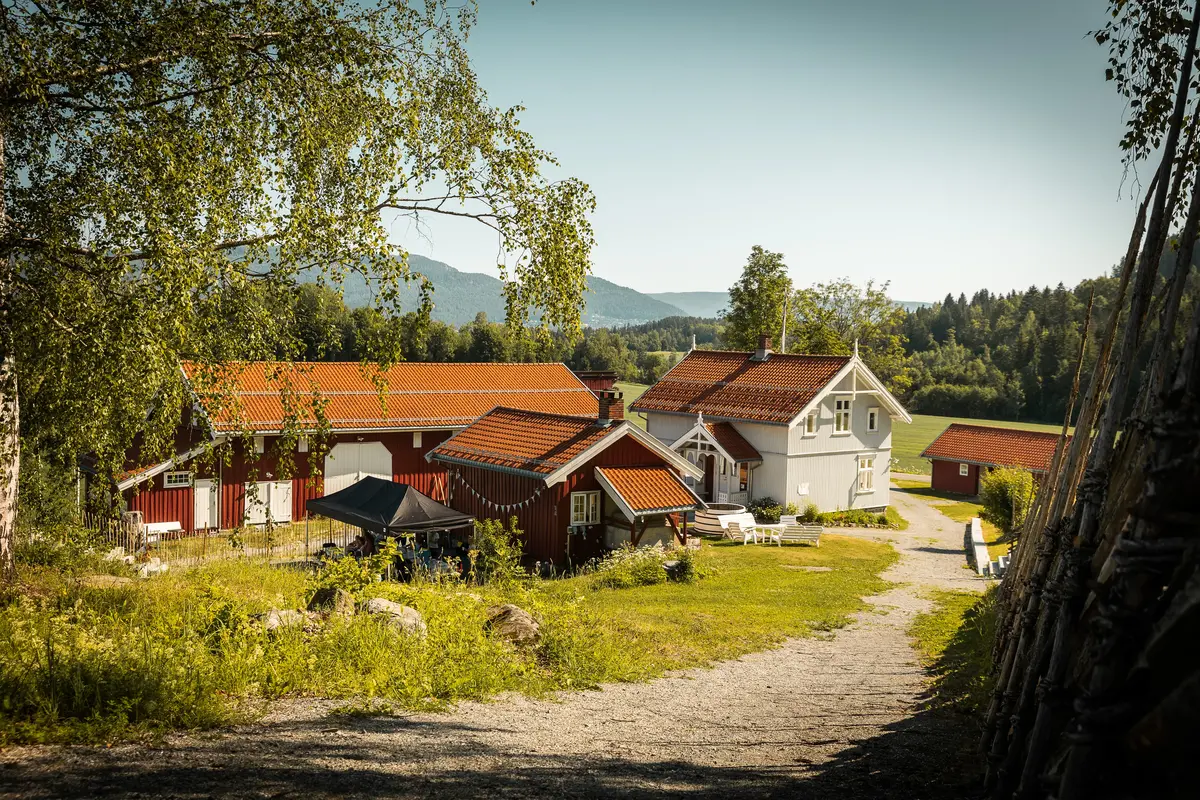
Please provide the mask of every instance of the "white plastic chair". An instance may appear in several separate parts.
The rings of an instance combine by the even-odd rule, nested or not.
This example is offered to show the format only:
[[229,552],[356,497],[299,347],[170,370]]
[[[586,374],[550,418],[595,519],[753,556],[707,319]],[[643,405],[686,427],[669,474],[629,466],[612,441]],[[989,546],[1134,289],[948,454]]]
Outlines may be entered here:
[[743,529],[740,522],[735,521],[731,521],[728,526],[728,531],[731,539],[735,541],[740,534],[743,545],[752,542],[757,543],[757,531],[752,527]]
[[798,519],[797,515],[782,515],[780,518],[780,523],[786,526],[789,526],[797,524]]

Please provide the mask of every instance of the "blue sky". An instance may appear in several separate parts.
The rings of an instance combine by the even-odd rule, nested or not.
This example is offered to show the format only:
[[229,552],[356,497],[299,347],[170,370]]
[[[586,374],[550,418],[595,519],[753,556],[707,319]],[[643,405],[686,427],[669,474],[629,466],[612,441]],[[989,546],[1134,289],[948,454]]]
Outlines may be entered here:
[[[563,171],[589,182],[597,196],[595,275],[644,291],[723,290],[736,279],[752,244],[783,252],[797,285],[839,277],[890,282],[893,298],[931,301],[952,293],[1074,282],[1107,270],[1123,252],[1135,210],[1117,149],[1125,106],[1103,78],[1106,54],[1086,34],[1104,24],[1104,0],[934,0],[830,2],[630,2],[610,0],[481,0],[478,25],[468,42],[476,70],[494,105],[524,104],[523,126],[562,161]],[[465,271],[495,272],[496,240],[488,231],[449,221],[433,221],[424,239],[403,222],[394,223],[395,241]]]

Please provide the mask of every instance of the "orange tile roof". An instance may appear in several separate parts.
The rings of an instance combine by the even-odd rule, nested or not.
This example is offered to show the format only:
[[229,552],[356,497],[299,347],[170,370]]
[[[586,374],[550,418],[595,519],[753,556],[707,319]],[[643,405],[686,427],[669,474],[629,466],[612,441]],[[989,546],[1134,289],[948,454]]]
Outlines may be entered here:
[[772,354],[765,362],[751,359],[753,353],[693,350],[631,405],[631,410],[695,414],[699,412],[714,417],[785,424],[794,419],[850,360],[850,356],[830,356],[787,354]]
[[596,467],[595,472],[605,480],[635,514],[661,513],[702,508],[703,504],[686,486],[676,474],[666,467],[632,466],[617,466],[613,467]]
[[465,426],[497,405],[527,410],[596,417],[597,399],[564,364],[426,363],[402,363],[381,371],[353,362],[293,363],[258,362],[223,368],[215,372],[191,363],[183,368],[216,430],[274,431],[282,428],[286,416],[312,427],[322,415],[334,430]]
[[705,427],[722,449],[736,461],[761,461],[762,457],[755,447],[751,444],[728,422],[718,422],[714,423],[706,423]]
[[990,466],[1020,466],[1035,472],[1046,472],[1050,468],[1059,433],[953,423],[944,431],[922,452],[921,457]]
[[595,419],[533,412],[508,408],[496,408],[434,449],[431,456],[436,460],[471,464],[540,476],[551,474],[594,445],[626,422],[603,426]]

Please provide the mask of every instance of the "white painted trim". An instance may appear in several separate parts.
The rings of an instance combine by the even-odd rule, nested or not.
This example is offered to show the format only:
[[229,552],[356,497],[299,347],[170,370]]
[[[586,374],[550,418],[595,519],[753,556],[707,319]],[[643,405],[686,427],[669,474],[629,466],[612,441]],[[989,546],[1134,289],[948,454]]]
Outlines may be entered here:
[[[849,395],[856,397],[861,394],[871,394],[878,397],[882,405],[887,407],[891,419],[899,419],[907,423],[913,422],[911,416],[907,411],[885,387],[864,363],[856,357],[852,357],[845,366],[829,380],[823,389],[788,424],[792,426],[799,424],[808,413],[818,406],[824,398],[833,395]],[[854,377],[854,388],[850,391],[836,391],[830,388],[838,383],[852,373]],[[871,388],[865,390],[857,388],[857,379],[861,376]]]
[[173,468],[177,464],[185,463],[206,450],[221,442],[219,438],[213,441],[197,446],[182,454],[160,463],[128,477],[117,484],[117,489],[122,492]]
[[609,447],[624,436],[632,436],[641,444],[659,455],[686,474],[694,478],[701,478],[704,474],[702,470],[687,461],[684,457],[667,447],[656,438],[643,431],[628,420],[623,420],[612,426],[612,431],[567,463],[554,472],[545,477],[545,485],[551,486],[563,481],[572,473],[578,470],[596,455]]
[[729,461],[736,461],[732,457],[719,443],[703,425],[697,424],[685,434],[674,441],[669,446],[672,451],[676,451],[682,446],[688,444],[693,436],[699,436],[704,438],[706,442],[712,446],[722,457]]

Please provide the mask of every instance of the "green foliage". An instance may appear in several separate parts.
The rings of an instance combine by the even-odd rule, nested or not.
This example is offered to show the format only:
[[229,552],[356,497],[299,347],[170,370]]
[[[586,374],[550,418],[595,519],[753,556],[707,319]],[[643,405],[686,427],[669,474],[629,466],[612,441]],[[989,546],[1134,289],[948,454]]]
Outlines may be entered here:
[[1019,468],[999,468],[990,471],[981,479],[980,490],[980,500],[982,507],[982,516],[1006,533],[1012,533],[1020,528],[1035,497],[1036,487],[1032,473]]
[[667,576],[661,565],[671,557],[666,549],[655,547],[636,547],[626,544],[616,551],[595,563],[591,570],[594,574],[593,587],[598,588],[607,588],[618,589],[666,583]]
[[930,706],[980,718],[989,703],[993,679],[991,653],[995,634],[996,586],[981,595],[969,592],[939,591],[933,594],[934,607],[931,611],[917,615],[909,631],[915,642],[925,667],[933,676]]
[[905,340],[900,327],[906,313],[887,295],[888,283],[877,286],[870,280],[861,289],[846,278],[796,291],[791,307],[793,323],[789,326],[788,351],[801,353],[846,355],[851,354],[857,341],[860,356],[870,369],[898,395],[907,391],[908,385],[904,372]]
[[[571,178],[548,180],[541,172],[558,166],[522,127],[518,108],[493,108],[477,81],[465,48],[476,10],[447,4],[301,0],[285,4],[198,0],[91,5],[49,1],[6,6],[3,41],[7,59],[0,99],[0,133],[6,159],[0,187],[0,288],[6,313],[2,345],[21,378],[21,425],[37,448],[52,448],[64,463],[80,452],[96,452],[104,477],[118,472],[136,436],[146,462],[168,454],[186,397],[179,369],[181,358],[216,366],[235,360],[345,356],[344,311],[333,299],[350,273],[369,272],[374,283],[373,305],[387,321],[409,310],[428,317],[431,287],[389,241],[389,222],[397,213],[416,218],[449,213],[486,224],[497,232],[501,249],[518,257],[503,267],[505,313],[515,331],[531,326],[544,341],[552,328],[576,336],[593,238],[588,218],[595,201],[586,184]],[[374,360],[398,361],[402,339],[363,324]],[[197,390],[221,390],[220,372],[192,374]],[[402,308],[399,288],[420,286],[418,305]],[[500,355],[491,343],[471,342],[477,353]],[[284,299],[299,303],[300,318],[279,308]],[[300,276],[329,288],[294,288]]]
[[381,580],[394,560],[398,551],[398,546],[395,538],[388,538],[383,541],[372,555],[361,558],[345,557],[335,559],[322,559],[321,567],[310,580],[310,595],[320,588],[338,588],[357,596],[367,587]]
[[892,518],[888,513],[874,512],[861,509],[847,510],[821,513],[817,516],[816,523],[828,527],[856,527],[902,529],[901,522],[906,528],[907,524],[897,512]]
[[757,522],[764,523],[778,523],[782,515],[799,515],[799,509],[795,503],[782,504],[770,497],[765,496],[753,499],[747,506],[747,510],[754,515]]
[[513,516],[507,528],[498,520],[480,520],[476,522],[470,555],[471,561],[471,580],[476,583],[503,586],[511,585],[525,578],[526,574],[521,565],[522,548],[520,531],[517,527],[517,519]]
[[759,336],[765,334],[777,345],[782,331],[784,307],[792,291],[792,283],[782,254],[767,251],[755,244],[739,279],[729,290],[729,308],[723,317],[724,327],[722,339],[729,349],[752,350],[756,348]]

